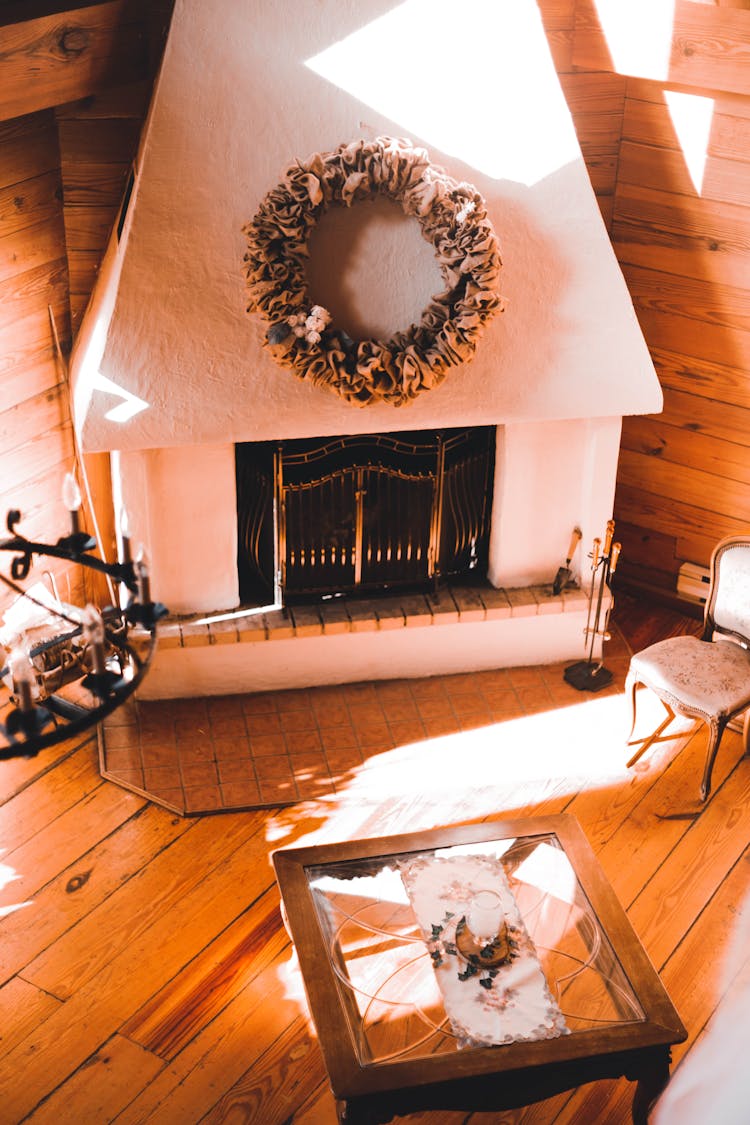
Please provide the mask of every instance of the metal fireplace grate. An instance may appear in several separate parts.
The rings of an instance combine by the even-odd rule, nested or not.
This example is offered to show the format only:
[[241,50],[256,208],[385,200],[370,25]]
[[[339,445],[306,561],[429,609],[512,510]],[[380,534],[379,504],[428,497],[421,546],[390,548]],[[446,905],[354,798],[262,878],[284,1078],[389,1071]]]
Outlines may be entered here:
[[298,440],[275,443],[246,443],[236,446],[238,507],[240,589],[243,603],[273,596],[278,600],[358,590],[374,590],[433,583],[442,577],[486,572],[495,444],[494,426]]

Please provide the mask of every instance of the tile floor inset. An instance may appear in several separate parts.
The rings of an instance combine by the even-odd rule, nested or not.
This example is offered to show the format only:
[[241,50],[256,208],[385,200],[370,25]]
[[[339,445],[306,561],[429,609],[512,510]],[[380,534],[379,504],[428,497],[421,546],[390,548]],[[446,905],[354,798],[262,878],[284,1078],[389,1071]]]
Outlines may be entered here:
[[[183,814],[286,805],[333,795],[371,758],[403,745],[576,704],[592,693],[578,691],[562,679],[566,663],[393,681],[381,681],[186,700],[131,701],[108,718],[101,729],[101,763],[103,776]],[[614,674],[613,684],[598,695],[622,691],[630,654],[625,643],[616,632],[607,648],[606,665]]]

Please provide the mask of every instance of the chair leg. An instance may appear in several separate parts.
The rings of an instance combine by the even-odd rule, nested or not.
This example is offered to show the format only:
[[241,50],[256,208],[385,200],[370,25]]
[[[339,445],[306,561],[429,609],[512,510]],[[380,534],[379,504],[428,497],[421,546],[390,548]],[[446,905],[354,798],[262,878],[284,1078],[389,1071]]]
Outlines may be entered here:
[[633,674],[629,672],[626,679],[625,688],[626,697],[629,694],[630,699],[631,725],[627,740],[629,741],[635,728],[636,720],[636,704],[638,680]]
[[704,802],[707,800],[711,787],[711,777],[714,763],[722,736],[727,722],[726,718],[722,719],[712,719],[709,724],[710,728],[710,732],[705,769],[701,789],[701,797]]
[[743,754],[746,755],[750,754],[750,706],[745,712],[743,728]]
[[640,758],[652,745],[675,717],[675,713],[663,700],[662,703],[667,712],[666,716],[656,729],[646,738],[642,740],[642,744],[626,763],[626,768],[629,768],[637,762]]

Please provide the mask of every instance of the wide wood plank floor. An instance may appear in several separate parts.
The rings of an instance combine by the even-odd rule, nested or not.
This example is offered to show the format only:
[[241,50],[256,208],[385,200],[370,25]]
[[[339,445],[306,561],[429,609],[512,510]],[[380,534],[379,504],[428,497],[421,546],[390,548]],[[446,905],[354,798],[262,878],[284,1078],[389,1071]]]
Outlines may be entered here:
[[[638,647],[679,627],[695,631],[696,623],[640,609],[624,598],[619,632],[608,650],[607,665],[617,674],[613,689],[595,696],[576,692],[562,682],[562,668],[508,670],[508,694],[519,706],[489,723],[441,727],[439,735],[374,754],[344,774],[328,797],[280,809],[182,818],[100,778],[95,740],[0,765],[0,1122],[111,1123],[257,1122],[261,1125],[332,1125],[336,1116],[316,1038],[309,1022],[293,948],[282,924],[269,855],[277,847],[481,820],[495,814],[572,813],[578,818],[685,1022],[690,1039],[674,1051],[675,1064],[698,1042],[721,996],[725,957],[750,880],[750,760],[742,758],[740,733],[727,732],[716,763],[713,793],[705,806],[698,800],[706,733],[683,722],[628,772],[626,705],[621,690],[631,637]],[[601,1082],[509,1114],[430,1113],[407,1119],[429,1125],[500,1122],[546,1125],[628,1122],[633,1087],[623,1082]],[[641,693],[638,734],[656,726],[661,708]],[[437,705],[445,693],[461,694],[462,677],[425,682]]]

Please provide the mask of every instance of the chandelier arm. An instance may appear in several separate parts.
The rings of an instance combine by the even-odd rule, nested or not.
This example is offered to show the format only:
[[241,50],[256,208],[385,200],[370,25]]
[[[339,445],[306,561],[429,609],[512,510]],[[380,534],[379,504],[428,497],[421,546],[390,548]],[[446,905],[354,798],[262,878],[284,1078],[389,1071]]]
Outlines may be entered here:
[[[34,554],[44,557],[54,557],[73,562],[86,568],[106,575],[123,584],[134,594],[137,590],[137,572],[133,561],[109,563],[99,558],[85,553],[96,546],[95,540],[86,535],[75,534],[60,539],[56,544],[48,544],[32,541],[17,535],[9,539],[0,540],[0,551],[14,552],[22,563],[24,572],[20,577],[25,577]],[[20,587],[18,592],[25,593]]]
[[44,701],[44,706],[56,716],[71,722],[90,714],[86,709],[73,702],[53,694],[47,696]]

